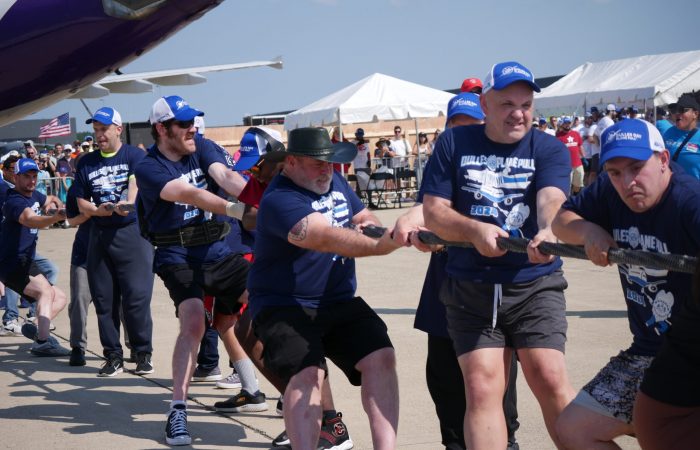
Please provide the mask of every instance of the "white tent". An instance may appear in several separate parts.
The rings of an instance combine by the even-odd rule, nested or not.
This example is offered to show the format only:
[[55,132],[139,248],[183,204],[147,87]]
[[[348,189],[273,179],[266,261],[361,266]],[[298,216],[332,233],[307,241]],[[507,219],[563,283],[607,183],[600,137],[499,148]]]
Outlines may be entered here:
[[453,94],[381,74],[376,73],[287,115],[284,124],[286,130],[308,126],[324,126],[386,120],[397,120],[414,118],[436,117],[441,114],[445,115],[448,101],[452,98]]
[[600,62],[583,64],[535,96],[535,110],[542,115],[569,113],[581,113],[592,106],[604,106],[609,103],[624,106],[634,105],[649,108],[673,103],[682,93],[700,89],[700,50],[693,51],[645,56]]

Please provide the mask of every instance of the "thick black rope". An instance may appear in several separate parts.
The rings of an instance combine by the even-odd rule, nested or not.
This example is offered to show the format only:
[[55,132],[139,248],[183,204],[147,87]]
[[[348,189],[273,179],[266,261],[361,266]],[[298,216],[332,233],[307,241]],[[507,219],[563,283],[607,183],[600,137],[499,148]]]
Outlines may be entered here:
[[[668,270],[693,274],[699,260],[695,257],[684,255],[655,253],[646,251],[612,248],[608,252],[608,259],[612,262],[618,264],[629,264],[643,266],[647,268]],[[538,247],[542,253],[558,256],[570,257],[580,259],[588,259],[582,246],[566,244],[543,242]],[[442,245],[469,248],[474,247],[470,242],[454,242],[446,241],[431,232],[419,231],[418,236],[421,241],[429,245]],[[522,253],[526,253],[529,240],[522,238],[505,238],[499,237],[497,241],[498,246],[505,250]]]

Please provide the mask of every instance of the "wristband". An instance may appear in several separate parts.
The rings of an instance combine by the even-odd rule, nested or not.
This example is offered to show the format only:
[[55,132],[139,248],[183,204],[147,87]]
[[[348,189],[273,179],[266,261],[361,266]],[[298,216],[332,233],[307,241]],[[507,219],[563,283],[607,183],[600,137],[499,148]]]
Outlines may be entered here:
[[245,207],[245,204],[241,202],[228,202],[226,206],[226,215],[237,219],[242,220],[243,215]]

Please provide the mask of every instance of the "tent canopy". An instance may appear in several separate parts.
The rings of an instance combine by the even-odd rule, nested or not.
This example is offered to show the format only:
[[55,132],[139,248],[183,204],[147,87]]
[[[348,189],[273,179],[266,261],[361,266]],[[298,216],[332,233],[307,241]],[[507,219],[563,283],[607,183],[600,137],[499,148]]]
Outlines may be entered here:
[[600,62],[583,64],[535,96],[535,110],[542,115],[569,113],[575,112],[580,113],[592,106],[604,106],[609,103],[625,106],[651,107],[664,105],[675,102],[682,93],[700,89],[700,50],[684,52],[643,56]]
[[453,94],[381,74],[376,73],[361,80],[285,116],[285,129],[290,130],[298,127],[356,123],[383,120],[397,120],[413,118],[435,117],[446,114],[446,107]]

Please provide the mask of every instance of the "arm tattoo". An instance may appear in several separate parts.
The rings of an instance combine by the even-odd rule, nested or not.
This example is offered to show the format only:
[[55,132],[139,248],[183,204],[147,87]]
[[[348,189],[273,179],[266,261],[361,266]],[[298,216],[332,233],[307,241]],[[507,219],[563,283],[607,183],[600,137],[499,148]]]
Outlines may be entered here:
[[302,241],[306,238],[308,225],[308,217],[304,217],[296,224],[293,227],[289,232],[289,237],[291,240]]

